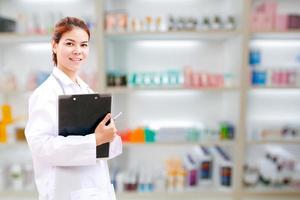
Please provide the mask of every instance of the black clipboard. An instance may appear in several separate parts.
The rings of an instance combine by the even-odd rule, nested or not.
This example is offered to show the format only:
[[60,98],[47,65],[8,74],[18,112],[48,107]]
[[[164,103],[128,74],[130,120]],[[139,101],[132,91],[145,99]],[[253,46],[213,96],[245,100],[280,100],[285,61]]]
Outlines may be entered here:
[[[106,114],[111,112],[111,106],[112,98],[110,94],[99,94],[96,93],[92,94],[87,94],[65,95],[59,95],[58,104],[58,123],[59,135],[66,137],[70,135],[75,136],[82,136],[93,133],[99,123],[106,115]],[[105,143],[96,147],[96,158],[107,158],[109,155],[109,143]]]

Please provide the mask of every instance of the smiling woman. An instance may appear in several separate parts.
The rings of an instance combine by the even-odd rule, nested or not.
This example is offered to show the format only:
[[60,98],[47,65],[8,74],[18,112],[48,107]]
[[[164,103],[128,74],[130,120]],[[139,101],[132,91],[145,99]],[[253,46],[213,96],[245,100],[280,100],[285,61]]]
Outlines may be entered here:
[[36,184],[39,195],[39,200],[45,200],[74,199],[78,200],[97,199],[115,199],[115,195],[110,180],[107,161],[96,159],[96,146],[110,142],[109,159],[119,155],[122,151],[122,145],[120,137],[116,133],[117,130],[110,113],[100,122],[93,133],[82,136],[72,136],[64,137],[58,135],[58,95],[71,94],[84,94],[93,92],[84,81],[76,75],[83,62],[87,60],[89,49],[90,32],[87,26],[82,20],[72,17],[66,17],[59,21],[55,26],[52,41],[52,57],[55,66],[52,73],[45,82],[36,89],[30,98],[29,103],[29,116],[25,131],[26,137],[32,154],[33,160]]
[[88,28],[83,22],[76,18],[66,18],[57,23],[54,33],[52,41],[53,55],[52,54],[54,64],[74,81],[76,80],[76,73],[79,69],[82,62],[87,58],[89,51],[88,43],[90,38],[90,33]]

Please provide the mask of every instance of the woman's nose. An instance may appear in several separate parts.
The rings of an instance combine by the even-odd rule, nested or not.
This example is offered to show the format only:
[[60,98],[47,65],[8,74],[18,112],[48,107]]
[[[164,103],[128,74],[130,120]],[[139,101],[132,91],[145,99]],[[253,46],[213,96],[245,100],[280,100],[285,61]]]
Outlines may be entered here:
[[76,55],[81,54],[81,50],[79,46],[75,46],[74,50],[73,51],[74,55],[75,53]]

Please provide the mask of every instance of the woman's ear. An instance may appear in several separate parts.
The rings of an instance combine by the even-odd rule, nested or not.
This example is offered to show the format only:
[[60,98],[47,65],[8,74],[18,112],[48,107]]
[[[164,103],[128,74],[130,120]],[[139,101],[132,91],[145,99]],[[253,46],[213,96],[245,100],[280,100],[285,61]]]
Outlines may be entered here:
[[52,48],[52,52],[56,54],[57,44],[53,39],[51,42]]

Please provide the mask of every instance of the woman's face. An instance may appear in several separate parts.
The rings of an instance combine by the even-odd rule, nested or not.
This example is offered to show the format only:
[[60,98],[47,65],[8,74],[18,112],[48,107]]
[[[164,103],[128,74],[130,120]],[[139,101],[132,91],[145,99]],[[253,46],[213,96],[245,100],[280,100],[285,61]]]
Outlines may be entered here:
[[53,43],[52,42],[53,50],[56,54],[57,58],[57,66],[63,71],[68,74],[74,74],[79,70],[81,65],[85,60],[87,57],[89,52],[89,48],[88,43],[89,37],[88,35],[83,29],[75,27],[70,31],[63,34],[58,44],[54,42]]

